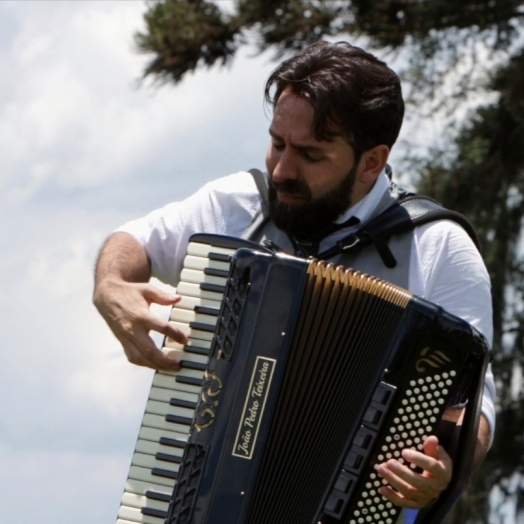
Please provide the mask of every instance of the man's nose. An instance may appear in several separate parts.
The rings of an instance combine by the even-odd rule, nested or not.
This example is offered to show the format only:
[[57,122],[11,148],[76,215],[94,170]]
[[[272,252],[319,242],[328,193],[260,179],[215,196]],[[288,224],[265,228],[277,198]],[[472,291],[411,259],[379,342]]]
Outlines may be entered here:
[[275,182],[283,182],[287,180],[299,178],[299,172],[296,155],[294,152],[286,148],[279,156],[276,164],[272,173],[272,177]]

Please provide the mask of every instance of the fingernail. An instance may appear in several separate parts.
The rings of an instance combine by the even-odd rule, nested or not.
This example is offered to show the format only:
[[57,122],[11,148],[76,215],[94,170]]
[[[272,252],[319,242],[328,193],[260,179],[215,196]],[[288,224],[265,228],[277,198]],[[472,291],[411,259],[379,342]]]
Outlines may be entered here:
[[375,470],[381,475],[387,472],[387,468],[385,464],[379,464],[375,466]]

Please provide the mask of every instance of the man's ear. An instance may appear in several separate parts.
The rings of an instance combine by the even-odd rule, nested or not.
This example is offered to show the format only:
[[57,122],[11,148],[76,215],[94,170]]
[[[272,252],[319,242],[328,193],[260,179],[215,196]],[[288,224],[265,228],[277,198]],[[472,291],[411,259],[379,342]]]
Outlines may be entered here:
[[382,144],[374,147],[363,153],[359,163],[358,172],[358,179],[364,186],[372,186],[384,168],[387,162],[390,150],[388,146]]

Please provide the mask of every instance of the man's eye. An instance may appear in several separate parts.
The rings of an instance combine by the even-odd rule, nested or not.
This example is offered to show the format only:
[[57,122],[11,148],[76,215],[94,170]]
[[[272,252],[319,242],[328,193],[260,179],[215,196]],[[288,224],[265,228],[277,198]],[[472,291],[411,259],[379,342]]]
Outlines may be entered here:
[[280,143],[273,143],[273,147],[278,151],[280,151],[284,149],[285,145]]
[[321,160],[322,159],[316,156],[313,156],[307,152],[303,150],[302,155],[306,161],[307,160],[309,162],[317,162]]

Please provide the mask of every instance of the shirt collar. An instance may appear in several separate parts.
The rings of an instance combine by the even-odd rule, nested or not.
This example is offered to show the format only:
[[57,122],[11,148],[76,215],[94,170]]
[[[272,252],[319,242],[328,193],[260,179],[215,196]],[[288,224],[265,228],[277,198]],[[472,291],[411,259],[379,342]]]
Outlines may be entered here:
[[349,218],[353,216],[359,219],[361,224],[367,221],[386,192],[389,189],[390,181],[384,169],[380,174],[371,190],[367,193],[365,197],[347,210],[336,220],[335,224],[341,224],[347,221]]

